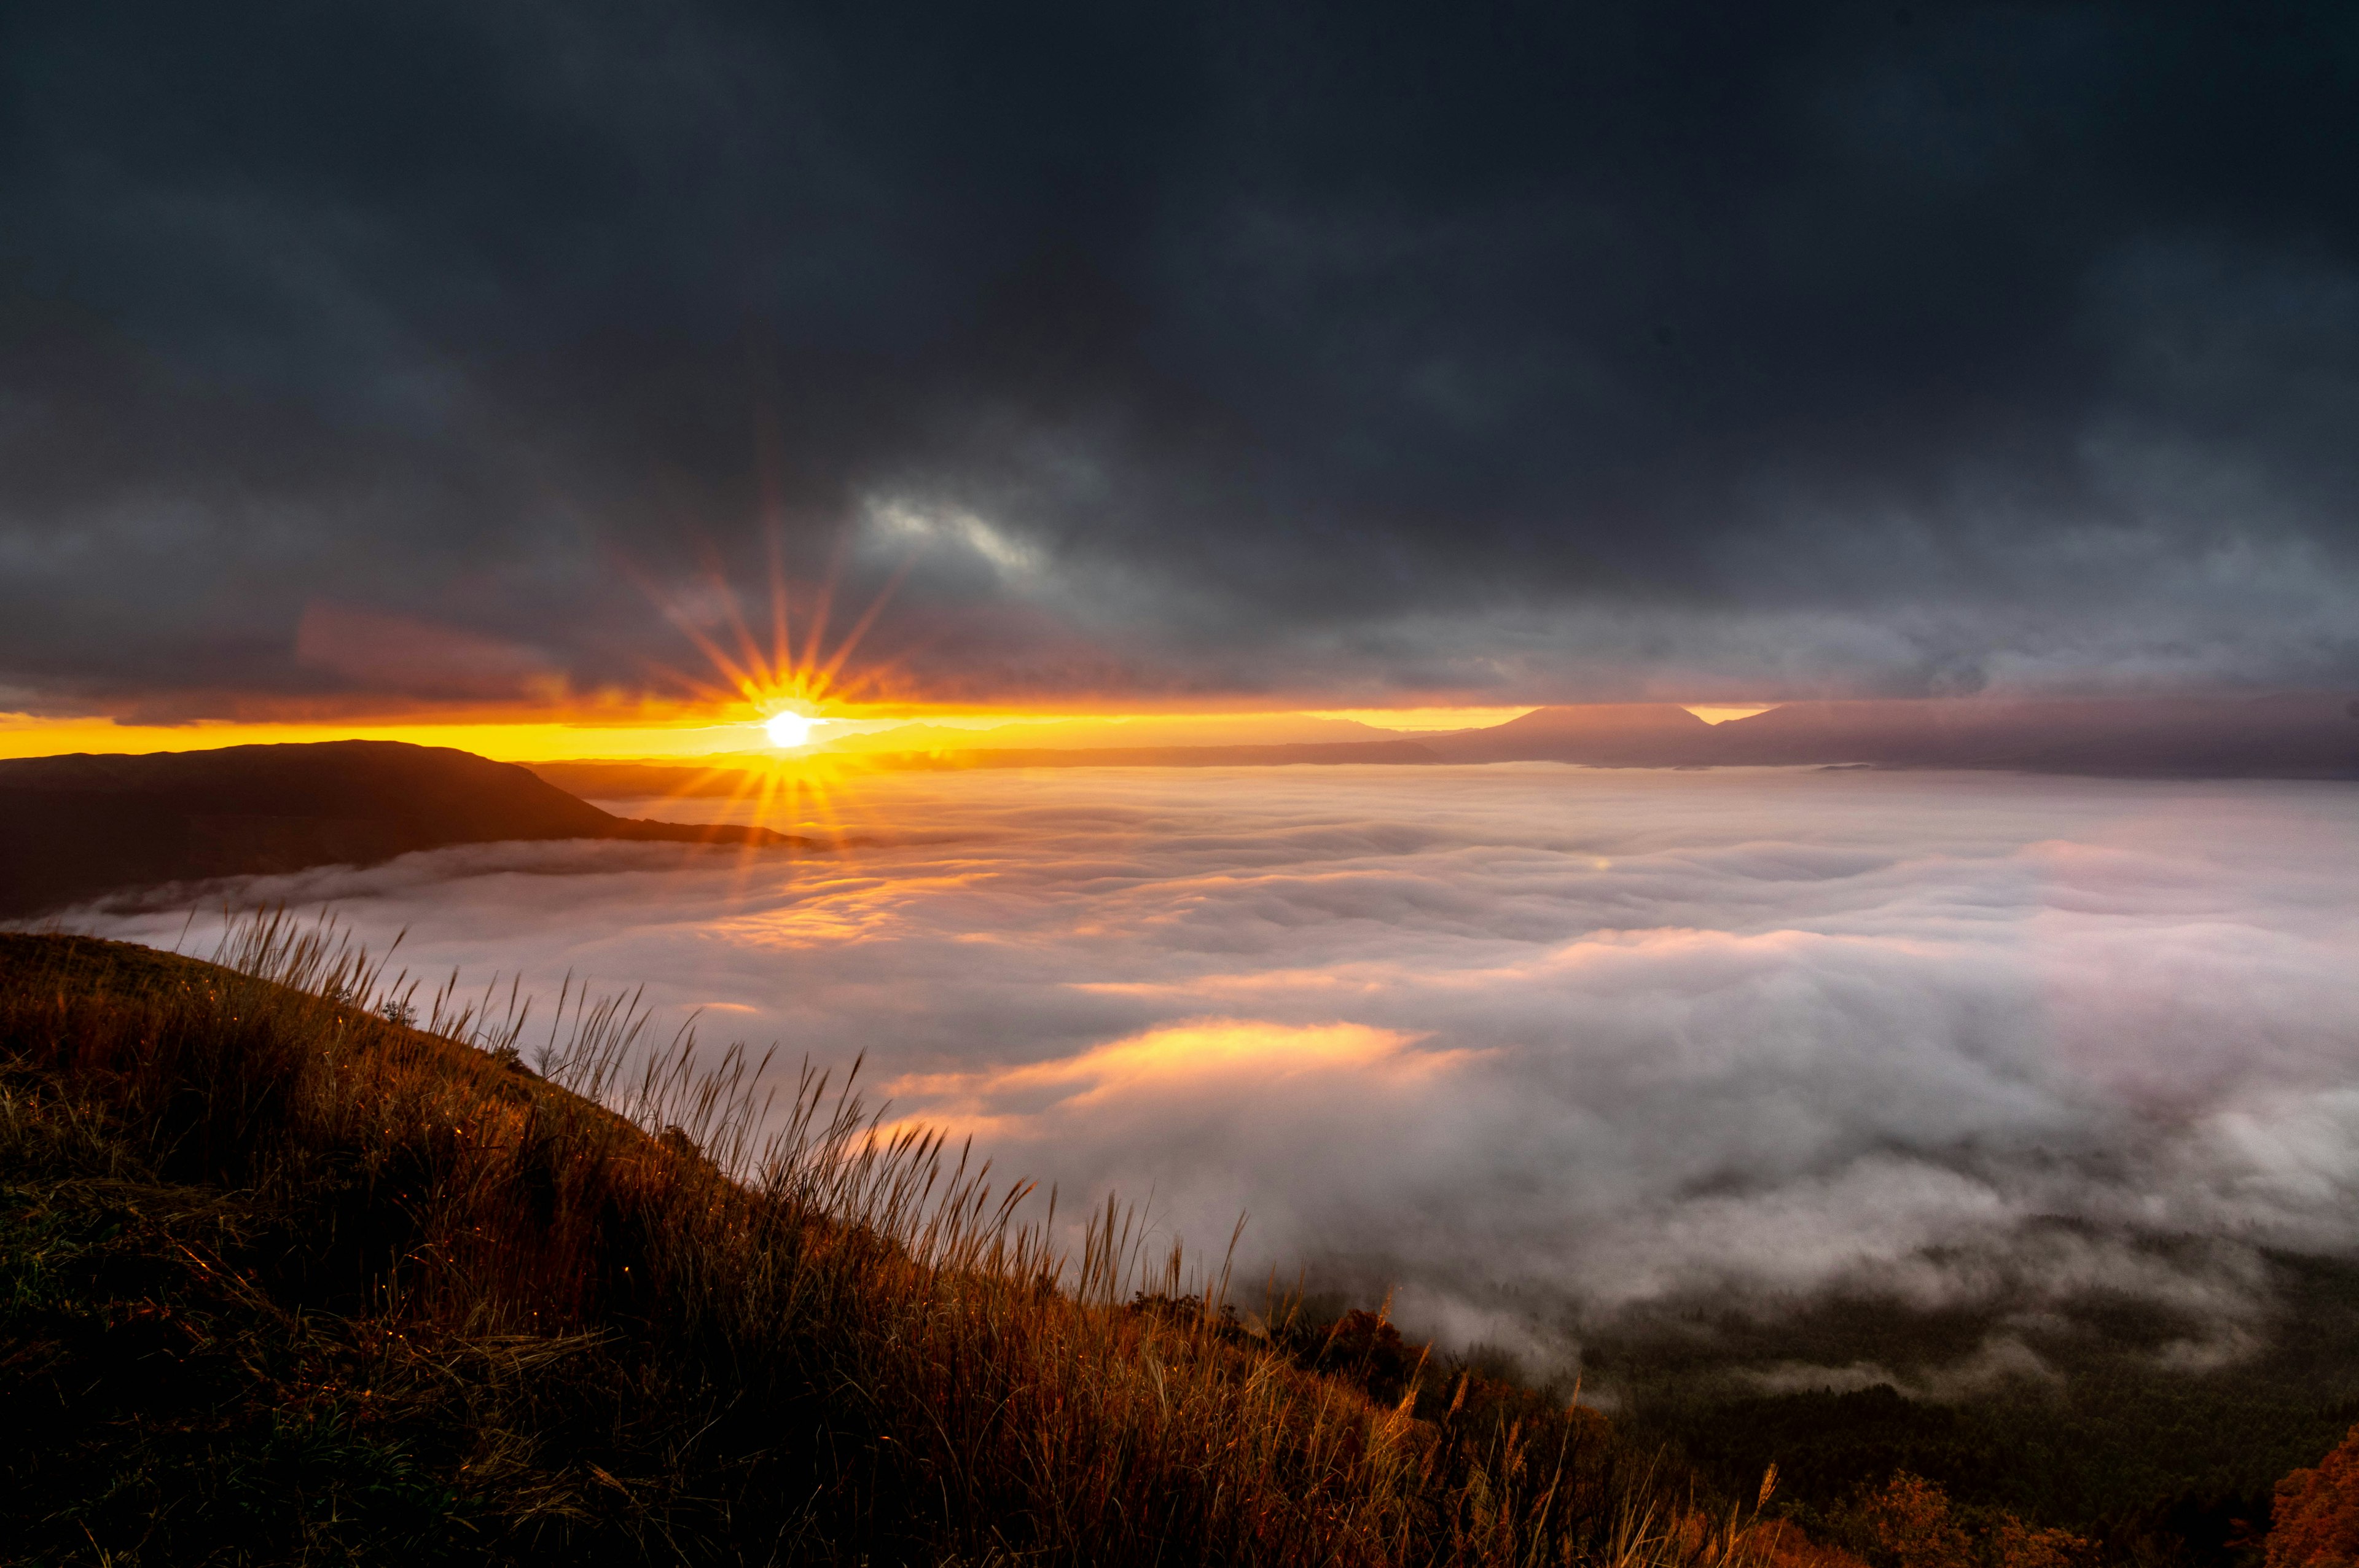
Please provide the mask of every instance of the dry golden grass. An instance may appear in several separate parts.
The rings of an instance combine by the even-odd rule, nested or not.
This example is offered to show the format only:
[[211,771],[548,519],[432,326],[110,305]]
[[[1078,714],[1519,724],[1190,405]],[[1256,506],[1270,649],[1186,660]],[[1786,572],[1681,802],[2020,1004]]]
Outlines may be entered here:
[[[1072,1260],[1009,1219],[1020,1196],[927,1132],[882,1133],[853,1095],[807,1070],[788,1100],[757,1098],[763,1066],[733,1049],[705,1065],[690,1038],[652,1046],[634,1001],[564,998],[537,1077],[516,1061],[527,1017],[438,995],[418,1028],[353,1005],[386,993],[383,972],[326,931],[260,918],[210,966],[71,937],[0,938],[0,1148],[12,1196],[20,1353],[5,1398],[27,1412],[147,1306],[196,1336],[182,1363],[217,1359],[211,1416],[168,1419],[127,1395],[88,1422],[75,1465],[129,1466],[113,1490],[75,1487],[60,1458],[27,1457],[6,1512],[44,1561],[432,1560],[1583,1564],[1706,1568],[1769,1555],[1733,1511],[1701,1511],[1592,1414],[1419,1365],[1398,1390],[1305,1369],[1320,1347],[1245,1334],[1173,1256],[1145,1271],[1125,1215],[1109,1206]],[[279,1455],[330,1497],[332,1518],[252,1504],[259,1546],[241,1544],[249,1450]],[[70,1282],[129,1257],[155,1277],[107,1293]]]

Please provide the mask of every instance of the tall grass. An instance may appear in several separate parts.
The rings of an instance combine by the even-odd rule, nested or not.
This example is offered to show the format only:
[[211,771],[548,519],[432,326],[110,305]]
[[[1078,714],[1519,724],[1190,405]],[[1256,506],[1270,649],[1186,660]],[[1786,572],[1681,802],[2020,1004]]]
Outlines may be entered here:
[[637,999],[561,995],[534,1075],[519,1060],[528,1007],[515,988],[468,1000],[445,986],[412,1028],[373,1011],[407,983],[334,929],[264,914],[235,929],[209,966],[71,938],[0,937],[0,1140],[15,1174],[239,1196],[255,1235],[183,1250],[287,1331],[340,1335],[321,1388],[417,1413],[408,1431],[437,1431],[451,1499],[433,1550],[491,1559],[1306,1564],[1595,1564],[1621,1568],[1716,1568],[1758,1555],[1738,1513],[1705,1509],[1592,1413],[1421,1361],[1398,1387],[1321,1371],[1334,1349],[1286,1319],[1249,1333],[1227,1306],[1225,1270],[1145,1253],[1137,1229],[1113,1203],[1089,1219],[1078,1257],[1016,1217],[1026,1194],[932,1131],[887,1127],[850,1085],[807,1065],[772,1099],[768,1062],[734,1046],[708,1060],[689,1032],[659,1044]]

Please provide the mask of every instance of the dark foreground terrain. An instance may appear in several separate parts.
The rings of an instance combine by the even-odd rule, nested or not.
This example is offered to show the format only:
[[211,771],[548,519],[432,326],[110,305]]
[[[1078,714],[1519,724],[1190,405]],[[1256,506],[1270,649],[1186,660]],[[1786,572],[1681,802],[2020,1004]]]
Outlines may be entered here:
[[919,1134],[870,1141],[857,1108],[808,1083],[780,1141],[756,1152],[734,1057],[701,1078],[689,1051],[626,1081],[616,1076],[635,1025],[614,1006],[580,1013],[564,1076],[632,1113],[625,1120],[517,1062],[515,1030],[426,1034],[349,1005],[373,983],[364,967],[265,923],[227,968],[88,939],[0,935],[0,1554],[15,1562],[145,1563],[399,1562],[1722,1563],[1736,1523],[1594,1416],[1416,1355],[1367,1314],[1329,1331],[1254,1329],[1182,1292],[1176,1267],[1141,1293],[1121,1216],[1102,1217],[1079,1264],[1062,1268],[996,1223],[999,1201]]
[[[2228,1567],[2249,1556],[2269,1524],[2276,1482],[2333,1447],[2359,1416],[2359,1269],[2347,1261],[2280,1256],[2269,1260],[2277,1307],[2257,1343],[2222,1364],[2192,1367],[2172,1356],[2189,1325],[2140,1303],[2086,1301],[2036,1324],[1996,1312],[1931,1312],[1891,1301],[1828,1303],[1769,1321],[1730,1313],[1658,1320],[1591,1341],[1589,1366],[1630,1390],[1638,1422],[1726,1487],[1777,1462],[1788,1513],[1814,1525],[1831,1523],[1856,1493],[1902,1471],[1940,1485],[1960,1508],[1995,1509],[2065,1529],[2095,1543],[2106,1560]],[[1919,1394],[1906,1398],[1888,1382],[1813,1387],[1789,1372],[1785,1389],[1772,1393],[1732,1369],[1795,1367],[1871,1364]],[[1995,1341],[2023,1348],[2027,1369],[1935,1399],[1921,1392]]]
[[[2042,1485],[2048,1472],[2089,1479],[2056,1404],[1952,1410],[1879,1390],[1661,1406],[1618,1421],[1408,1342],[1376,1312],[1306,1314],[1266,1298],[1242,1314],[1172,1261],[1149,1269],[1123,1215],[1100,1214],[1077,1260],[1003,1223],[1009,1200],[921,1132],[887,1133],[810,1076],[761,1143],[743,1056],[642,1050],[641,1020],[617,1003],[580,1006],[527,1065],[523,1019],[438,1015],[427,1033],[356,1006],[383,985],[364,957],[263,918],[211,964],[90,938],[0,935],[0,1563],[153,1564],[341,1563],[1585,1563],[1626,1568],[1998,1568],[2349,1562],[2359,1550],[2359,1448],[2275,1500],[2319,1551],[2275,1551],[2267,1477],[2287,1454],[2314,1463],[2346,1411],[2269,1421],[2220,1441],[2158,1427],[2149,1465],[2110,1499]],[[1632,1370],[1675,1371],[1663,1351],[1625,1346]]]

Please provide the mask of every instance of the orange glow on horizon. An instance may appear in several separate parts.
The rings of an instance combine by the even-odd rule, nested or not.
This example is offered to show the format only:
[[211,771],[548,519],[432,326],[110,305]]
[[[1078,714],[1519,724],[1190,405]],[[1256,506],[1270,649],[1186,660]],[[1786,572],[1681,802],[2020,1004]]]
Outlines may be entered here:
[[[1049,706],[994,709],[967,705],[835,702],[822,714],[774,698],[760,708],[737,700],[640,706],[629,719],[562,712],[363,717],[341,720],[311,718],[204,719],[180,724],[125,723],[103,715],[60,717],[0,713],[0,759],[81,752],[134,754],[245,745],[376,740],[453,748],[505,762],[626,761],[692,762],[711,759],[780,762],[827,755],[830,743],[908,724],[980,731],[998,727],[1093,720],[1114,725],[1151,719],[1303,718],[1344,719],[1408,735],[1492,727],[1532,711],[1529,707],[1401,709],[1236,708]],[[1767,710],[1771,705],[1688,705],[1688,710],[1713,724]],[[1024,743],[1011,735],[997,743]]]
[[1537,704],[1473,707],[1434,706],[1391,708],[1324,708],[1301,710],[1305,717],[1346,720],[1408,733],[1438,732],[1493,727],[1517,719],[1535,710]]

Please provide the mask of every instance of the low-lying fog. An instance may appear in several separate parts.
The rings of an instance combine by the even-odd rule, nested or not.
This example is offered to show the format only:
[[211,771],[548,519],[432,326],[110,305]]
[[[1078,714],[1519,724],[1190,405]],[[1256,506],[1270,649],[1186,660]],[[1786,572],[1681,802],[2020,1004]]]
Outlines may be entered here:
[[[865,1080],[903,1111],[972,1130],[1002,1169],[1058,1184],[1069,1211],[1113,1188],[1193,1245],[1219,1249],[1245,1211],[1244,1264],[1400,1290],[1411,1325],[1550,1355],[1582,1322],[1654,1302],[1787,1303],[1832,1291],[2033,1314],[2093,1296],[2144,1299],[2188,1325],[2169,1354],[2195,1366],[2234,1356],[2267,1321],[2261,1248],[2345,1252],[2359,1228],[2359,790],[2325,784],[2182,784],[1819,771],[1614,772],[1537,765],[879,774],[833,803],[866,846],[799,862],[625,845],[506,846],[249,883],[250,900],[332,901],[376,946],[404,926],[410,969],[646,987],[667,1022],[700,1007],[704,1039],[743,1038],[839,1065],[866,1053]],[[172,944],[180,915],[86,915],[107,934]],[[622,809],[688,819],[718,803],[636,803]]]

